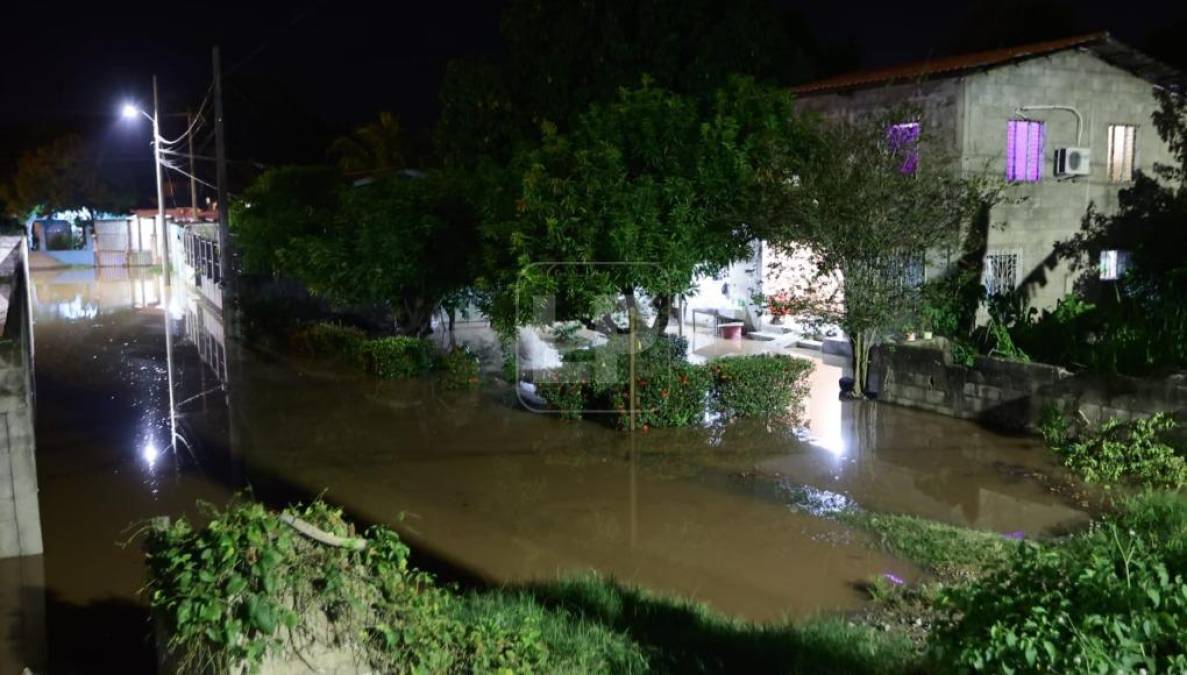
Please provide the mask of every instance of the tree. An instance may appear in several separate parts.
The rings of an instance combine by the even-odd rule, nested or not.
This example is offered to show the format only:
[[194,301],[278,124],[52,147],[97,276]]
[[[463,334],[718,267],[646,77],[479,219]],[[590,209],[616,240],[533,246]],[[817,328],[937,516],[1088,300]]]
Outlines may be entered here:
[[[1029,329],[1028,346],[1058,363],[1101,371],[1141,375],[1157,371],[1187,367],[1187,347],[1182,338],[1187,326],[1187,266],[1182,255],[1187,225],[1187,103],[1180,95],[1164,89],[1159,91],[1160,107],[1153,117],[1154,125],[1173,156],[1174,164],[1155,166],[1153,173],[1136,172],[1132,184],[1119,192],[1117,211],[1103,214],[1091,206],[1077,235],[1057,244],[1055,252],[1075,269],[1086,272],[1078,277],[1076,291],[1081,302],[1067,301],[1064,306],[1046,314]],[[1128,262],[1118,279],[1102,279],[1097,266],[1106,250],[1116,252]]]
[[281,252],[291,239],[306,237],[327,237],[338,236],[331,231],[341,223],[340,205],[346,184],[340,172],[328,167],[285,166],[268,170],[258,177],[231,206],[230,225],[245,273],[278,277],[285,274],[280,258]]
[[405,168],[404,138],[399,119],[390,112],[380,112],[376,121],[358,127],[348,135],[338,138],[330,145],[329,153],[335,158],[340,169],[348,175],[381,174]]
[[107,181],[80,136],[67,135],[25,153],[19,159],[10,177],[0,184],[0,199],[11,216],[22,221],[35,211],[44,213],[87,206],[93,209],[115,209],[127,207],[129,200],[118,194]]
[[918,138],[918,128],[894,126],[906,119],[918,119],[907,110],[855,120],[836,119],[820,123],[814,141],[790,157],[786,172],[796,176],[794,196],[781,203],[783,219],[765,232],[770,243],[789,255],[801,255],[807,250],[816,273],[806,288],[794,289],[794,300],[802,311],[821,321],[838,325],[848,335],[852,349],[852,369],[858,395],[867,390],[869,351],[878,341],[914,318],[924,269],[936,266],[935,256],[957,245],[964,221],[982,201],[996,197],[988,179],[965,179]]
[[244,195],[234,211],[234,223],[248,268],[300,280],[313,294],[344,307],[377,307],[391,316],[396,333],[419,336],[429,333],[433,313],[443,302],[470,284],[476,245],[476,223],[472,208],[452,176],[438,171],[419,179],[389,174],[362,186],[350,186],[331,169],[287,168],[267,171]]
[[[654,300],[657,332],[664,330],[674,295],[688,290],[697,274],[712,273],[748,255],[754,225],[767,219],[769,191],[787,189],[767,170],[771,162],[790,153],[802,134],[788,93],[737,77],[707,105],[649,84],[621,92],[616,102],[591,107],[566,135],[547,128],[542,146],[521,159],[524,175],[516,216],[498,232],[492,243],[513,252],[512,264],[491,274],[495,323],[505,332],[530,317],[528,304],[515,305],[510,296],[515,292],[556,296],[558,319],[597,320],[605,310],[600,299],[624,295],[631,304],[643,294]],[[548,268],[531,265],[557,261],[566,264]],[[612,263],[595,267],[572,263]]]
[[514,0],[501,16],[506,57],[498,64],[472,60],[453,62],[447,69],[441,92],[442,114],[435,135],[439,154],[447,160],[458,155],[458,146],[508,161],[517,144],[539,141],[541,125],[547,122],[563,134],[591,105],[613,102],[622,87],[635,87],[646,76],[658,87],[706,102],[735,75],[747,75],[765,83],[788,85],[857,66],[853,53],[818,44],[800,11],[780,8],[767,0]]

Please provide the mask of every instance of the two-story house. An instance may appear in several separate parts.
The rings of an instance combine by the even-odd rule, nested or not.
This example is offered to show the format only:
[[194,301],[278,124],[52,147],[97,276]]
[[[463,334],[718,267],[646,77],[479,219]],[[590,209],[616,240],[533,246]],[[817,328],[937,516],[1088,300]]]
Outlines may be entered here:
[[[992,211],[983,281],[992,293],[1022,288],[1035,308],[1049,307],[1073,288],[1074,276],[1065,264],[1056,264],[1052,245],[1077,233],[1090,204],[1105,213],[1117,207],[1118,193],[1132,181],[1135,171],[1150,171],[1154,164],[1170,162],[1169,150],[1154,130],[1150,117],[1157,108],[1154,89],[1176,81],[1177,72],[1101,32],[1051,41],[935,59],[893,67],[841,75],[795,88],[800,109],[830,115],[862,114],[907,105],[920,111],[922,126],[904,131],[928,138],[945,156],[956,159],[964,172],[993,171],[1014,183],[1009,200]],[[1106,254],[1100,269],[1105,276],[1116,272],[1118,254]]]

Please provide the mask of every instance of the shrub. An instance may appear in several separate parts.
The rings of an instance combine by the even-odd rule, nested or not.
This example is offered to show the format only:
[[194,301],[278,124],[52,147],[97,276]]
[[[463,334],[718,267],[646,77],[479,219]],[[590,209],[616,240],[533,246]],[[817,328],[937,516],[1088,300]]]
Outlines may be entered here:
[[[1172,534],[1187,521],[1187,502],[1181,497],[1166,496],[1129,503],[1124,514],[1058,546],[1022,545],[1006,567],[968,586],[951,588],[941,596],[951,615],[935,635],[932,652],[943,664],[961,669],[1009,672],[1185,672],[1187,665],[1187,587],[1182,531]],[[1149,529],[1137,529],[1134,524],[1145,524]]]
[[646,658],[639,646],[620,634],[563,611],[548,610],[528,596],[497,592],[459,596],[408,563],[409,548],[389,529],[371,526],[359,540],[339,511],[320,502],[284,511],[330,534],[350,540],[351,546],[330,546],[303,535],[256,502],[233,502],[225,511],[203,506],[209,525],[197,530],[184,520],[151,526],[147,540],[148,580],[145,589],[156,618],[164,621],[169,653],[182,673],[255,672],[269,655],[294,662],[305,658],[298,650],[312,643],[351,649],[362,670],[378,672],[638,672],[646,666]]
[[541,374],[536,384],[536,392],[550,407],[559,412],[562,418],[571,420],[580,419],[584,411],[591,409],[593,403],[592,390],[588,377],[588,371],[584,363],[566,363],[560,367]]
[[1091,482],[1117,483],[1128,482],[1146,486],[1177,488],[1187,485],[1187,460],[1169,441],[1170,436],[1179,426],[1172,416],[1166,413],[1159,413],[1149,417],[1128,422],[1112,419],[1075,437],[1065,429],[1060,429],[1050,418],[1046,419],[1043,430],[1054,450],[1063,457],[1065,464]]
[[360,360],[367,372],[385,378],[408,378],[428,372],[432,368],[434,347],[428,340],[402,336],[394,336],[367,341],[360,348]]
[[[292,658],[295,642],[318,640],[351,646],[363,662],[387,662],[402,670],[452,661],[459,632],[444,612],[445,596],[428,575],[407,567],[408,549],[392,531],[372,527],[366,534],[368,544],[364,550],[324,545],[302,536],[256,502],[234,503],[224,511],[205,506],[208,526],[196,530],[185,519],[151,528],[147,543],[148,582],[146,588],[154,613],[165,621],[169,637],[167,646],[182,672],[231,672],[242,666],[253,672],[267,655]],[[349,537],[352,533],[337,510],[320,503],[285,511],[335,535]]]
[[[637,362],[636,371],[636,426],[643,428],[658,428],[696,425],[703,422],[712,381],[709,371],[705,366],[685,363],[681,354],[681,360],[677,362],[667,360],[668,354],[661,348],[652,355]],[[623,378],[629,382],[616,388],[612,395],[612,403],[618,414],[617,424],[623,428],[628,428],[630,421],[629,375]]]
[[459,389],[475,386],[479,381],[479,358],[465,346],[460,346],[452,349],[440,355],[437,363],[437,367],[441,374],[441,380],[446,388]]
[[351,359],[357,358],[367,337],[363,331],[357,328],[334,323],[319,322],[299,328],[290,338],[290,346],[296,352],[310,356],[327,357],[345,357]]
[[728,414],[739,417],[767,416],[772,417],[793,417],[797,415],[799,406],[808,393],[807,378],[813,367],[811,362],[804,359],[780,355],[756,355],[718,358],[708,364],[714,378],[714,396],[717,403]]

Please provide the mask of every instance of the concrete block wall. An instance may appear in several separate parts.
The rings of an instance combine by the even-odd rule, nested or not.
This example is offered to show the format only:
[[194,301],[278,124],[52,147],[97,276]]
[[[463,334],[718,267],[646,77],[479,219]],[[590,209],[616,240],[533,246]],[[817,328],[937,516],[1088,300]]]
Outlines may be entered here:
[[1075,116],[1066,111],[1025,111],[1025,117],[1046,123],[1045,149],[1040,182],[1015,184],[1009,195],[1014,203],[999,205],[992,214],[989,249],[1022,250],[1021,273],[1033,307],[1049,307],[1074,288],[1075,277],[1065,264],[1049,268],[1053,244],[1077,234],[1090,203],[1103,213],[1116,211],[1119,191],[1128,185],[1107,181],[1108,125],[1117,124],[1136,125],[1134,169],[1149,172],[1155,163],[1171,162],[1170,152],[1155,131],[1150,117],[1158,108],[1151,83],[1110,64],[1086,49],[1074,49],[990,69],[964,78],[962,94],[962,160],[965,171],[984,171],[1004,177],[1007,121],[1020,117],[1019,108],[1026,106],[1071,106],[1081,114],[1083,122],[1079,145],[1092,149],[1091,175],[1082,177],[1057,179],[1053,174],[1055,149],[1077,145]]
[[1089,421],[1100,422],[1110,418],[1132,419],[1160,412],[1187,414],[1187,378],[1182,375],[1160,378],[1106,377],[1073,374],[1059,367],[1038,363],[1024,363],[979,355],[971,368],[953,363],[942,339],[915,343],[881,345],[873,349],[871,373],[879,386],[879,401],[927,410],[959,418],[978,420],[992,426],[1013,430],[1033,430],[1046,409],[1053,406],[1067,414],[1082,413]]
[[[1091,176],[1055,179],[1053,171],[1055,149],[1077,145],[1075,116],[1065,111],[1030,111],[1025,117],[1046,122],[1046,134],[1041,181],[1015,184],[1008,194],[1010,202],[994,208],[988,245],[991,250],[1020,251],[1020,276],[1034,308],[1049,308],[1074,288],[1075,276],[1063,263],[1050,268],[1054,243],[1076,235],[1091,202],[1103,214],[1117,209],[1119,191],[1128,184],[1107,182],[1108,125],[1117,124],[1136,125],[1134,169],[1149,172],[1156,163],[1171,163],[1170,152],[1153,127],[1151,116],[1158,108],[1151,83],[1103,60],[1088,49],[1072,49],[953,77],[840,92],[804,95],[797,103],[799,109],[831,116],[852,116],[910,103],[924,110],[921,163],[928,161],[929,153],[956,158],[964,171],[1005,177],[1007,121],[1019,117],[1019,107],[1048,105],[1071,106],[1079,110],[1083,120],[1080,145],[1092,149]],[[929,273],[943,265],[944,252],[933,252]]]

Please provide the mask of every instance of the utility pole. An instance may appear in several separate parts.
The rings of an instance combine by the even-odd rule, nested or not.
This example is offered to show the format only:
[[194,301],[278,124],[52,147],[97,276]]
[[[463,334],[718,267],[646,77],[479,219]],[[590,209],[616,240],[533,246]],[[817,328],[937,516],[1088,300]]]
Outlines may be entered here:
[[191,218],[196,219],[198,208],[197,187],[193,139],[194,135],[193,130],[193,116],[192,112],[187,111],[186,116],[186,128],[190,130],[188,137],[189,169],[190,177],[191,207]]
[[224,287],[234,290],[234,272],[232,268],[231,243],[229,231],[224,118],[219,47],[214,46],[212,51],[216,154],[217,186],[221,280]]
[[159,230],[161,234],[162,244],[163,266],[166,286],[170,285],[168,233],[165,218],[165,210],[162,171],[162,154],[161,145],[162,139],[159,123],[159,102],[157,78],[154,73],[152,81],[153,85],[153,139],[157,188],[158,214]]

